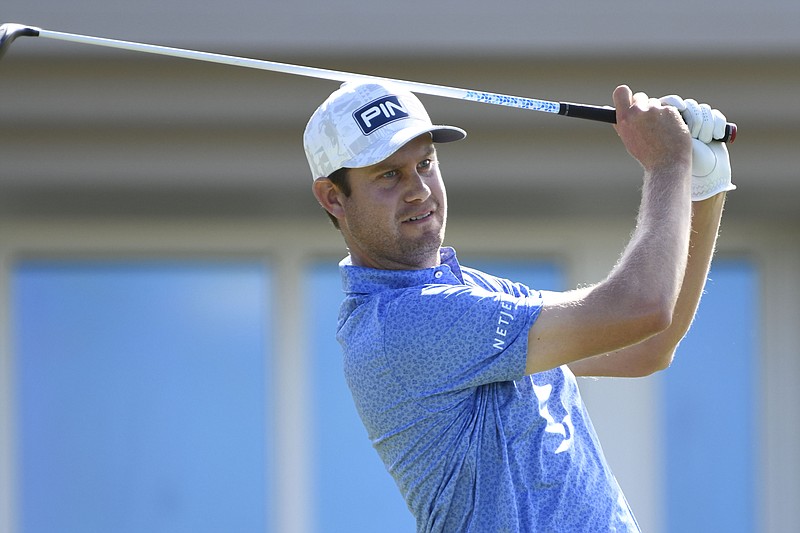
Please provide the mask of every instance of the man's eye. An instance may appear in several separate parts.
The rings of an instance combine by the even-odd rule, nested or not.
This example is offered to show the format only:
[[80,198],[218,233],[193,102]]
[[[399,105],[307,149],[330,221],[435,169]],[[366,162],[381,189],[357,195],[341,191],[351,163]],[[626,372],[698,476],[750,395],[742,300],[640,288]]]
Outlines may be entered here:
[[382,178],[386,178],[388,179],[396,177],[398,175],[398,171],[396,170],[393,170],[386,172],[381,175]]
[[426,173],[431,172],[437,161],[430,159],[425,159],[419,163],[417,168],[420,172],[424,172]]

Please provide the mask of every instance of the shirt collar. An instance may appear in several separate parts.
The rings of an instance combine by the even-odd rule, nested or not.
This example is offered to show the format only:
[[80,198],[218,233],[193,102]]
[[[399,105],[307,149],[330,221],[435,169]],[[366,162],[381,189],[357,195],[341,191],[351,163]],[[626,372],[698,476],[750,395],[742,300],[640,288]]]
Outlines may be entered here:
[[339,263],[344,292],[348,294],[369,294],[385,290],[405,288],[429,284],[447,284],[452,285],[463,284],[461,269],[454,249],[450,247],[441,247],[440,252],[441,265],[435,267],[417,270],[385,270],[356,266],[352,265],[350,255]]

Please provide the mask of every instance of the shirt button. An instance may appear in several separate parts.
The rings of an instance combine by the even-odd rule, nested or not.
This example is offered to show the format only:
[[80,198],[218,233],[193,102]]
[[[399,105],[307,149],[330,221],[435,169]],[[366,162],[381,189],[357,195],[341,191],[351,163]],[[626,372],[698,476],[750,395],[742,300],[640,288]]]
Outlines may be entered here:
[[434,275],[435,278],[438,279],[442,277],[443,273],[442,271],[436,271]]

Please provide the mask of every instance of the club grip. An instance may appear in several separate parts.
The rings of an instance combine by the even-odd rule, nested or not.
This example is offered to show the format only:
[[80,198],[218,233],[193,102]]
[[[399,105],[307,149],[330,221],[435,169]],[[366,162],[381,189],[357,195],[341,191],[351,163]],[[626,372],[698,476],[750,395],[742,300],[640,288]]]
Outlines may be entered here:
[[[559,109],[558,114],[561,115],[609,123],[616,123],[616,109],[606,106],[597,106],[582,104],[559,102]],[[716,140],[721,142],[734,143],[737,133],[737,128],[736,124],[730,122],[726,124],[724,136]]]

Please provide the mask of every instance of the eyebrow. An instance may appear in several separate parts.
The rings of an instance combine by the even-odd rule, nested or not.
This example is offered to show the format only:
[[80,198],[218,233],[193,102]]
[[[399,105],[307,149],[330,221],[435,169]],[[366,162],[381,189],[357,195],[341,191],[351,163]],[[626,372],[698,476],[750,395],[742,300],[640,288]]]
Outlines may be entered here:
[[[398,164],[394,155],[381,162],[375,164],[372,168],[372,172],[378,172],[395,169],[398,165]],[[434,144],[430,144],[420,156],[423,158],[429,158],[436,154],[436,149]]]

